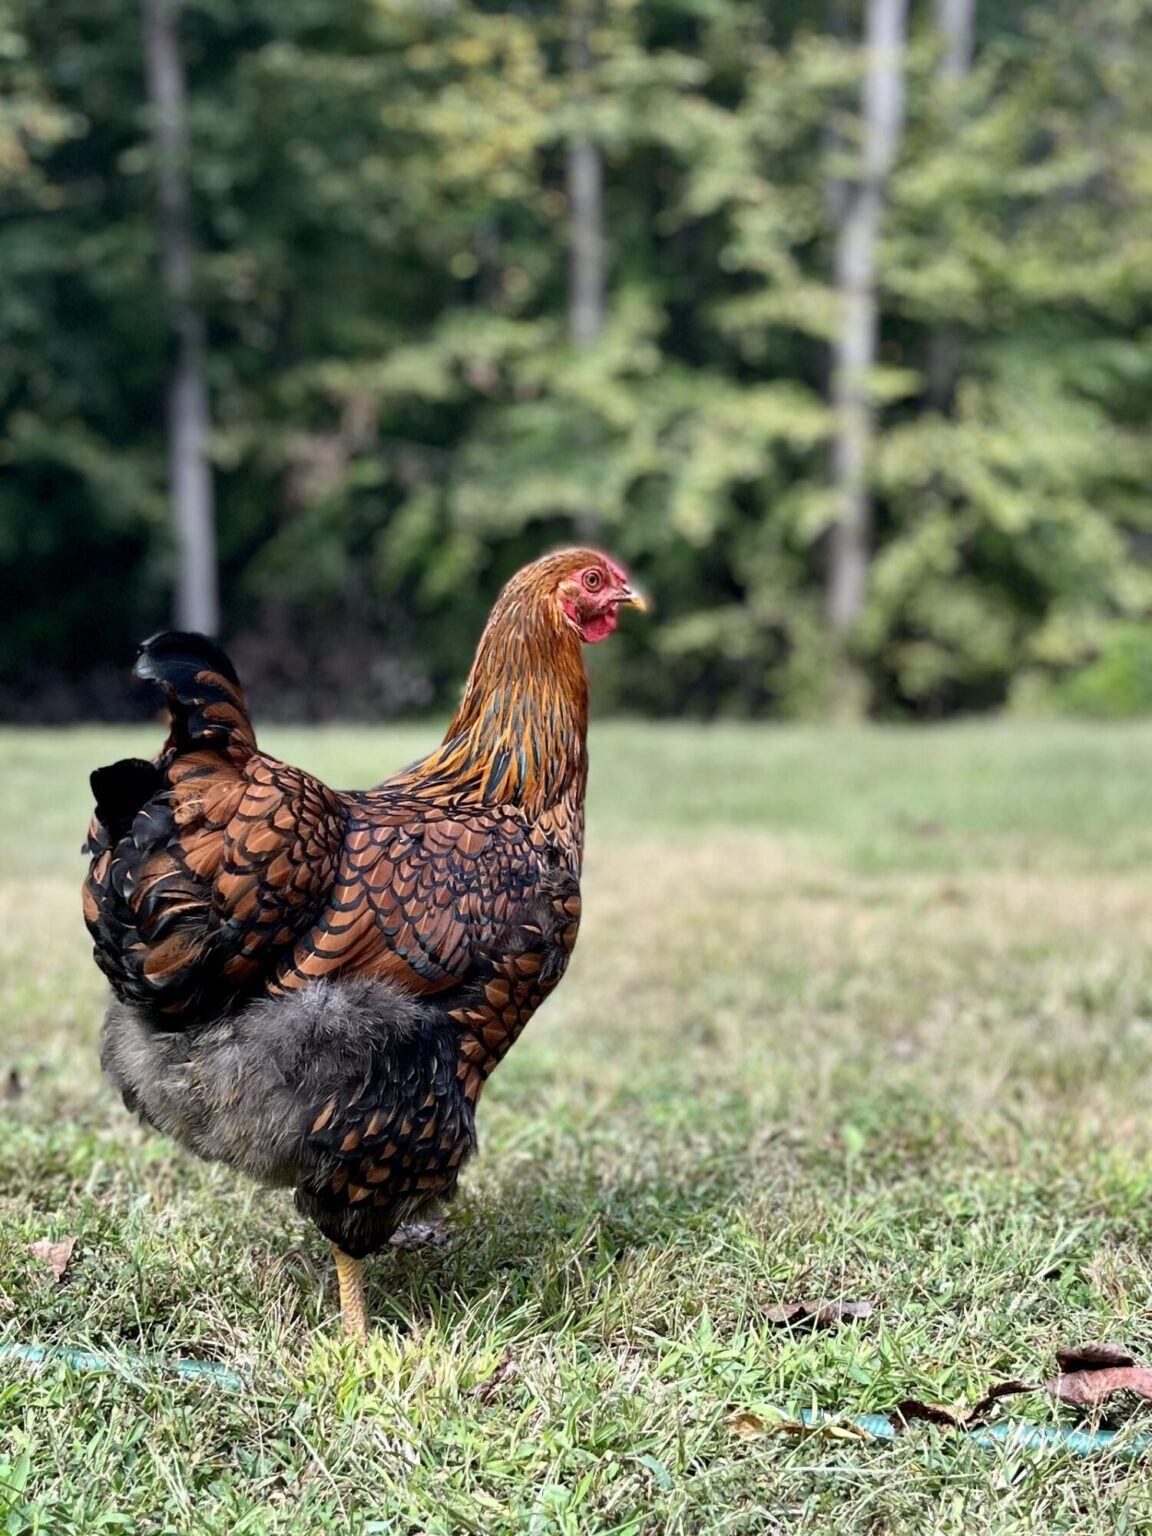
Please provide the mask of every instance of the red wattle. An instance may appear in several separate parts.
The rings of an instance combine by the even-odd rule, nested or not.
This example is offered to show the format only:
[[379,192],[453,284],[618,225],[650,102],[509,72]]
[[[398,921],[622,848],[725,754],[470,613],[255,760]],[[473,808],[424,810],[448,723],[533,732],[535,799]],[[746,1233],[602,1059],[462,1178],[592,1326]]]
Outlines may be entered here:
[[586,618],[580,625],[583,640],[588,643],[595,643],[605,640],[616,629],[617,615],[614,605]]

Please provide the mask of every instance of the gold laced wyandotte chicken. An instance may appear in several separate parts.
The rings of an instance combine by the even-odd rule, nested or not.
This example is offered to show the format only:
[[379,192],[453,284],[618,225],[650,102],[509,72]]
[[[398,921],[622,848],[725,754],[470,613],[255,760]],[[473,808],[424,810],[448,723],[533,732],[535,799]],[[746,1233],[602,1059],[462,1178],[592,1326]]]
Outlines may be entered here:
[[361,1261],[431,1203],[451,1196],[475,1142],[474,1111],[486,1079],[564,972],[578,931],[586,779],[587,682],[580,645],[609,637],[622,605],[644,606],[617,564],[593,550],[570,550],[537,560],[507,583],[484,630],[459,709],[438,749],[370,791],[342,793],[259,751],[237,674],[221,649],[202,636],[167,632],[144,644],[135,670],[163,688],[173,723],[156,760],[129,759],[96,771],[84,910],[96,957],[115,994],[104,1025],[102,1061],[129,1108],[203,1158],[222,1161],[264,1183],[295,1188],[296,1204],[333,1243],[344,1325],[355,1334],[367,1330]]

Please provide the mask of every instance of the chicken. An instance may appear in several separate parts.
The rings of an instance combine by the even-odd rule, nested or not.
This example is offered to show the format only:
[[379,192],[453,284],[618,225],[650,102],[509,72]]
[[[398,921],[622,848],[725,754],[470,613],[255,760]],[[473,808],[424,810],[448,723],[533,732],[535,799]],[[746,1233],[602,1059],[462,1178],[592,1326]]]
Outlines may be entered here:
[[475,1142],[474,1112],[486,1079],[565,971],[579,925],[588,688],[580,646],[609,637],[622,605],[644,606],[617,564],[591,549],[546,555],[511,578],[488,619],[459,708],[440,747],[371,791],[342,793],[259,751],[238,677],[224,652],[201,635],[165,633],[144,644],[135,670],[162,687],[173,723],[156,760],[127,760],[96,770],[84,910],[96,957],[114,992],[102,1035],[102,1063],[131,1110],[205,1159],[223,1161],[261,1182],[294,1188],[296,1203],[334,1245],[344,1326],[361,1335],[366,1329],[362,1260],[430,1203],[450,1197]]

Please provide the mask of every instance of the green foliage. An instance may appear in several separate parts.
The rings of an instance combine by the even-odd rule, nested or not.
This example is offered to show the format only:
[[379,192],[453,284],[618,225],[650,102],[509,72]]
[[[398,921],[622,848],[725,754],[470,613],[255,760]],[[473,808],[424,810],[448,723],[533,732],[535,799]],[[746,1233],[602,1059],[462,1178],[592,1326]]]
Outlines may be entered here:
[[[184,0],[180,21],[188,78],[199,296],[208,322],[226,631],[274,708],[377,713],[452,692],[496,586],[518,562],[557,542],[598,539],[632,564],[657,601],[649,626],[598,656],[600,700],[634,710],[811,714],[828,706],[832,650],[822,617],[829,493],[828,343],[839,311],[829,275],[839,199],[858,162],[861,57],[857,32],[832,32],[824,0],[768,8],[738,0],[595,0],[580,94],[566,66],[567,7],[383,0]],[[1152,107],[1142,65],[1152,0],[981,6],[975,65],[958,86],[942,88],[929,8],[912,9],[907,122],[882,237],[874,555],[867,608],[853,641],[877,712],[924,715],[997,706],[1024,687],[1049,691],[1148,613],[1152,386]],[[165,620],[172,555],[164,495],[163,394],[167,352],[137,9],[99,0],[10,0],[0,24],[0,564],[0,708],[44,714],[124,707],[113,683],[137,636]],[[608,296],[604,333],[586,348],[569,343],[566,144],[578,130],[602,155]],[[332,670],[310,693],[301,683],[323,648]]]
[[1067,712],[1091,717],[1112,718],[1132,717],[1152,713],[1152,636],[1142,624],[1117,626],[1105,639],[1099,654],[1094,660],[1065,679],[1055,690],[1056,702]]

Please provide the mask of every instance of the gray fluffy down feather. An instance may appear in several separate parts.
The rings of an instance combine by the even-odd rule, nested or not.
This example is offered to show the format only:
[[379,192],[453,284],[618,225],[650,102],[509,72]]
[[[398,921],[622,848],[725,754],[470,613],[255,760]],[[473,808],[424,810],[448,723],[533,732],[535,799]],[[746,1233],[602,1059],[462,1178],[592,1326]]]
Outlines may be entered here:
[[280,997],[255,1000],[236,1013],[191,1030],[163,1031],[147,1013],[121,1001],[112,1001],[104,1023],[101,1059],[105,1070],[121,1092],[128,1108],[205,1160],[223,1162],[266,1185],[289,1186],[311,1177],[315,1165],[305,1137],[316,1107],[333,1096],[347,1096],[368,1079],[386,1080],[416,1048],[437,1057],[446,1049],[454,1062],[457,1045],[455,1027],[440,1008],[379,979],[324,983]]

